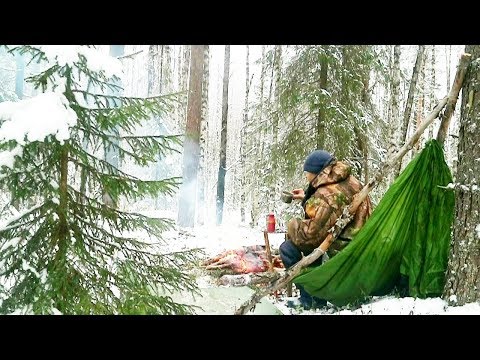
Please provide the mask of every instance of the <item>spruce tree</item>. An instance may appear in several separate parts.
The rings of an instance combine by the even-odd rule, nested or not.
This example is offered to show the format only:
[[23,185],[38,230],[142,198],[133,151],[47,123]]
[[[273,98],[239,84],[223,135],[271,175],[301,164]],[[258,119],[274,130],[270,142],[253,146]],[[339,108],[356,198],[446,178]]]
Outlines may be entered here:
[[[15,311],[37,314],[186,314],[195,312],[193,307],[174,302],[169,291],[198,292],[194,280],[188,273],[188,267],[195,258],[195,251],[162,253],[162,232],[172,225],[171,220],[151,217],[123,209],[103,200],[106,194],[113,200],[134,201],[148,196],[155,197],[162,193],[172,195],[178,186],[178,177],[154,181],[141,179],[103,160],[103,149],[115,149],[119,157],[143,166],[155,163],[159,157],[176,150],[180,142],[177,136],[135,136],[135,130],[151,116],[163,115],[171,111],[175,102],[175,94],[152,98],[138,98],[113,95],[118,93],[118,59],[109,58],[110,64],[102,63],[100,53],[92,47],[66,46],[57,54],[51,46],[22,46],[9,48],[9,52],[29,55],[31,62],[45,62],[45,69],[27,79],[42,94],[16,103],[0,103],[0,190],[10,194],[10,201],[2,211],[0,226],[0,313],[11,313]],[[15,215],[6,219],[7,211]],[[43,111],[48,106],[47,117]]]

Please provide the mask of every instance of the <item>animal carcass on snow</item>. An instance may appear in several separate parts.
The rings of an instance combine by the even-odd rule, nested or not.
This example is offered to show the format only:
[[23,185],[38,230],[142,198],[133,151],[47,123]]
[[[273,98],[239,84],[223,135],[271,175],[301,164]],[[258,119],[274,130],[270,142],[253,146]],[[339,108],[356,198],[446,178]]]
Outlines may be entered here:
[[[202,264],[207,270],[220,269],[225,269],[233,271],[234,273],[241,274],[263,272],[267,271],[269,263],[267,257],[265,246],[259,245],[253,245],[251,246],[245,246],[238,249],[224,251],[218,255],[203,262]],[[279,268],[283,268],[283,265],[279,256],[277,255],[272,255],[273,266]]]

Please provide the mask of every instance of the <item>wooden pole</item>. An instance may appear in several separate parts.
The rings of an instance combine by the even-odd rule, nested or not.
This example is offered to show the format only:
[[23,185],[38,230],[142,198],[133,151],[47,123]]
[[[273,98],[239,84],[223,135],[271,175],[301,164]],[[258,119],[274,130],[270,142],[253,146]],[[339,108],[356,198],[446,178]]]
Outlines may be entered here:
[[273,266],[273,264],[271,252],[268,235],[268,233],[265,229],[264,231],[264,238],[265,242],[267,259],[269,264],[268,266],[268,270],[269,272],[273,272],[274,271]]
[[[448,96],[448,101],[446,107],[438,132],[437,137],[437,141],[443,146],[446,137],[448,128],[455,108],[459,93],[461,89],[461,84],[463,84],[464,77],[466,73],[469,64],[471,60],[471,54],[463,53],[460,58],[453,86],[452,87]],[[454,83],[458,83],[456,87]]]

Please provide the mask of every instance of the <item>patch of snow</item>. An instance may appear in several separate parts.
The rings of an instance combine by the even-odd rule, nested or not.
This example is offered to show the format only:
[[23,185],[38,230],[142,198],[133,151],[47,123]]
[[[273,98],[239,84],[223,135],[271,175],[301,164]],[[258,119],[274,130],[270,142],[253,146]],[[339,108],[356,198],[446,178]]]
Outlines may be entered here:
[[68,66],[73,66],[75,62],[79,62],[79,56],[81,55],[85,57],[89,69],[95,72],[104,71],[106,76],[110,78],[114,76],[122,77],[123,70],[121,61],[116,58],[105,54],[95,48],[79,45],[41,45],[36,47],[43,51],[48,60],[52,62],[56,62],[61,66],[70,65]]
[[16,212],[16,214],[7,220],[3,222],[0,222],[0,230],[5,230],[10,223],[19,219],[26,214],[31,212],[43,206],[43,204],[41,204],[25,210],[21,212],[16,211],[12,206],[12,209],[10,210],[15,210]]
[[[218,226],[207,225],[198,227],[191,231],[182,229],[170,230],[163,233],[163,237],[166,241],[166,251],[177,251],[181,249],[188,249],[201,248],[209,256],[215,255],[226,250],[239,248],[243,246],[258,245],[265,245],[263,232],[258,230],[245,227],[233,227],[228,224]],[[284,233],[269,233],[269,242],[271,247],[278,248],[284,240]]]
[[75,99],[80,106],[86,109],[94,109],[98,108],[98,104],[97,106],[94,102],[90,103],[88,100],[91,96],[88,95],[86,99],[85,98],[83,93],[75,92],[74,95]]
[[19,145],[24,145],[26,141],[43,141],[48,135],[53,135],[62,143],[70,137],[69,128],[77,124],[77,115],[69,106],[68,101],[64,95],[51,92],[47,92],[28,99],[21,100],[17,102],[6,102],[0,103],[0,119],[5,121],[0,128],[0,141],[4,141],[15,140]]
[[42,284],[45,284],[47,280],[47,271],[46,269],[42,269],[41,274],[41,275],[40,279]]
[[0,251],[3,251],[9,248],[10,247],[14,247],[18,245],[21,241],[21,238],[19,237],[15,237],[17,238],[13,238],[6,242],[0,249]]
[[210,276],[200,276],[196,278],[196,283],[199,288],[206,288],[210,287],[215,284],[214,283],[211,278]]
[[452,315],[465,315],[480,314],[480,305],[477,301],[476,303],[469,303],[462,306],[450,307],[446,308],[445,314]]
[[29,270],[41,280],[42,278],[38,272],[29,264],[27,263],[25,259],[22,259],[22,269],[26,271],[27,270]]
[[110,289],[115,297],[119,299],[120,299],[120,291],[118,287],[114,285],[113,285],[109,287],[111,288]]
[[80,47],[79,45],[38,45],[34,46],[43,52],[49,62],[56,62],[58,65],[63,66],[67,65],[71,66],[78,60],[78,56]]
[[52,315],[63,315],[59,310],[53,307],[52,310]]
[[7,150],[0,152],[0,167],[5,166],[11,169],[13,169],[15,160],[16,155],[17,156],[21,157],[23,154],[23,148],[20,146],[16,146],[15,148],[11,150]]
[[54,180],[53,179],[50,181],[50,185],[53,187],[51,188],[58,189],[59,187],[58,183]]
[[13,312],[8,315],[32,315],[34,314],[32,310],[31,306],[27,305],[22,308],[14,310]]
[[447,302],[440,298],[432,298],[422,299],[409,297],[401,298],[397,298],[390,296],[383,297],[375,297],[371,302],[353,310],[341,309],[336,309],[336,307],[329,303],[327,307],[322,309],[304,310],[300,308],[293,309],[286,306],[287,300],[292,298],[286,298],[280,301],[276,300],[271,300],[281,311],[285,315],[441,315],[460,314],[465,315],[480,314],[480,302],[466,304],[462,306],[448,306]]
[[450,183],[445,187],[448,189],[454,189],[455,188],[455,184],[454,183]]

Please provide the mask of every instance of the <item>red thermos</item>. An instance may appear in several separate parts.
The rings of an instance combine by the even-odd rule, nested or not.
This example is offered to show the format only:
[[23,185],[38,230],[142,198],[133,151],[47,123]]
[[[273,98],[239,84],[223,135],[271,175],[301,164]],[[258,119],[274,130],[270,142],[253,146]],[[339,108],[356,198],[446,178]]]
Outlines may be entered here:
[[270,213],[267,217],[267,232],[271,233],[275,232],[275,217],[273,213]]

